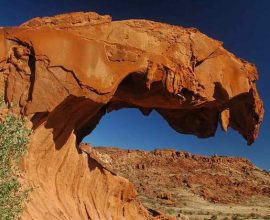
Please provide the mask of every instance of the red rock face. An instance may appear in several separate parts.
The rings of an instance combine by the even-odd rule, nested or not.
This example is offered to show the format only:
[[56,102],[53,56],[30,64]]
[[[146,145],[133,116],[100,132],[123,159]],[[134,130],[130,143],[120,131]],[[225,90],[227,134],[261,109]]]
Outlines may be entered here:
[[[9,105],[17,106],[21,113],[31,118],[35,130],[29,150],[29,156],[25,162],[30,181],[41,188],[34,192],[33,202],[28,206],[28,215],[25,219],[58,219],[78,219],[93,215],[89,219],[109,219],[108,215],[120,219],[124,216],[132,219],[132,215],[145,217],[136,204],[132,191],[124,198],[115,196],[113,185],[122,192],[129,187],[110,174],[105,175],[103,171],[92,164],[83,162],[85,158],[77,152],[75,147],[83,137],[91,132],[105,113],[114,110],[127,107],[140,108],[143,114],[148,114],[153,110],[159,112],[176,131],[201,137],[214,136],[219,120],[224,130],[230,127],[242,134],[249,144],[256,140],[263,115],[263,106],[256,89],[255,83],[258,77],[256,69],[252,64],[237,58],[222,47],[222,43],[212,39],[192,28],[177,27],[150,21],[141,20],[111,21],[110,16],[101,16],[95,13],[73,13],[48,18],[35,18],[18,27],[0,28],[0,85]],[[107,193],[103,194],[102,183]],[[114,183],[109,185],[107,178]],[[99,191],[102,197],[96,196]],[[37,216],[30,216],[35,212]],[[111,201],[113,195],[115,200]]]
[[193,155],[187,152],[172,150],[174,149],[161,149],[152,151],[134,150],[126,150],[118,148],[102,147],[97,147],[92,150],[92,157],[96,158],[103,166],[116,173],[130,180],[136,187],[139,193],[143,197],[147,197],[157,203],[161,203],[165,200],[169,200],[181,207],[177,202],[180,201],[183,194],[179,194],[179,188],[186,192],[190,192],[212,203],[233,204],[244,204],[249,199],[255,197],[270,198],[269,190],[270,182],[270,173],[264,171],[254,166],[248,159],[230,157]]

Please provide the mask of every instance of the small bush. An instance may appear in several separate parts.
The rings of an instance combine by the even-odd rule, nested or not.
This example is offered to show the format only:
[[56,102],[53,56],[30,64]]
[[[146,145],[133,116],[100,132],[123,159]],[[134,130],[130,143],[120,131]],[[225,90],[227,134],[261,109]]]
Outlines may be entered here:
[[236,215],[234,215],[232,216],[232,220],[241,220],[241,219],[237,213]]
[[260,216],[258,214],[254,213],[250,213],[250,218],[256,219]]
[[210,219],[213,220],[217,220],[217,218],[218,220],[217,215],[212,215]]
[[[27,129],[23,119],[18,117],[11,113],[7,113],[6,115],[0,118],[0,220],[11,220],[19,217],[19,215],[23,209],[23,202],[27,197],[28,193],[30,189],[25,189],[19,181],[18,176],[20,172],[18,165],[20,158],[26,154],[28,141],[31,130]],[[4,106],[4,102],[0,100],[0,110]]]
[[177,212],[173,209],[168,209],[166,210],[169,215],[175,215],[176,213]]

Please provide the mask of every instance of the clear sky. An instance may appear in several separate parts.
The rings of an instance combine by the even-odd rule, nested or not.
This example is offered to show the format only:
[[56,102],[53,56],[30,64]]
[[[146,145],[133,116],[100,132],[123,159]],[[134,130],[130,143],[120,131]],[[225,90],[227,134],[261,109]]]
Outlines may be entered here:
[[256,64],[260,76],[257,86],[264,103],[266,112],[258,140],[250,147],[246,146],[245,140],[236,132],[231,130],[226,134],[219,130],[214,138],[204,139],[199,139],[195,137],[176,133],[155,111],[148,117],[143,116],[138,110],[121,110],[105,115],[95,130],[85,140],[97,145],[116,146],[127,148],[140,148],[149,150],[156,148],[174,148],[200,154],[211,155],[215,154],[222,155],[242,156],[246,157],[260,167],[270,171],[270,118],[268,112],[270,108],[270,60],[270,23],[270,0],[264,0],[195,0],[191,1],[173,0],[143,0],[100,0],[96,1],[92,0],[43,0],[0,0],[0,26],[12,26],[17,25],[33,17],[54,15],[60,13],[76,11],[94,11],[101,14],[110,14],[116,20],[135,18],[140,18],[163,22],[186,27],[195,27],[209,36],[224,42],[224,47],[238,56]]

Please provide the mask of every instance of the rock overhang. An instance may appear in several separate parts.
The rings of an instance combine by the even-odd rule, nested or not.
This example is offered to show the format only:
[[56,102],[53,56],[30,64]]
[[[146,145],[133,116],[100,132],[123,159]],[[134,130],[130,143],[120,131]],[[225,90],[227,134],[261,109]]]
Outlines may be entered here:
[[[214,135],[219,121],[224,131],[231,127],[239,132],[250,144],[256,139],[263,116],[263,105],[257,91],[255,83],[258,78],[256,67],[230,53],[223,48],[221,42],[212,39],[201,33],[196,29],[178,27],[151,21],[141,20],[111,21],[110,16],[101,16],[95,13],[74,13],[59,16],[33,19],[18,27],[10,28],[1,28],[0,33],[0,59],[1,71],[5,78],[5,93],[8,103],[16,103],[20,106],[22,114],[30,115],[37,124],[38,115],[43,115],[43,120],[47,121],[51,118],[65,124],[69,124],[59,115],[67,114],[74,118],[70,126],[72,130],[78,131],[80,138],[91,131],[106,112],[126,107],[136,107],[147,113],[154,109],[161,114],[176,131],[187,134],[193,134],[203,138]],[[81,108],[70,106],[75,104]],[[50,128],[54,126],[48,122]],[[78,100],[83,100],[80,105]],[[60,109],[61,114],[56,113]]]

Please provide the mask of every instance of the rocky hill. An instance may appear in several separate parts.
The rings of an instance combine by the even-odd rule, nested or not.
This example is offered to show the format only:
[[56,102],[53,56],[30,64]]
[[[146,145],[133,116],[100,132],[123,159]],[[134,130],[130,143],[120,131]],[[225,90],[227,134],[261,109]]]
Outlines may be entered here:
[[176,216],[180,213],[195,217],[209,215],[223,216],[242,215],[243,219],[247,219],[248,216],[262,218],[270,214],[270,173],[255,166],[248,159],[222,156],[208,156],[194,155],[187,152],[177,151],[173,149],[163,149],[151,151],[135,150],[126,150],[118,148],[108,147],[96,147],[91,155],[96,158],[103,166],[108,168],[112,172],[129,179],[135,186],[144,205],[150,209],[163,211]]

